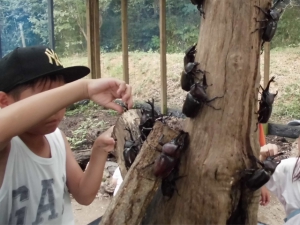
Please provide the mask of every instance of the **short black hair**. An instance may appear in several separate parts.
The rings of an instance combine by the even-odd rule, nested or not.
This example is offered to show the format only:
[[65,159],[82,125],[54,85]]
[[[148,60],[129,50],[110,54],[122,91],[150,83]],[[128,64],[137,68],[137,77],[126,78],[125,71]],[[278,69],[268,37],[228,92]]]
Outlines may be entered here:
[[20,96],[23,91],[28,88],[34,88],[39,83],[44,86],[49,80],[52,84],[52,82],[61,81],[65,82],[64,76],[59,74],[54,74],[56,75],[48,75],[34,79],[18,85],[8,92],[7,94],[13,97],[13,99],[17,101],[18,100],[20,99]]

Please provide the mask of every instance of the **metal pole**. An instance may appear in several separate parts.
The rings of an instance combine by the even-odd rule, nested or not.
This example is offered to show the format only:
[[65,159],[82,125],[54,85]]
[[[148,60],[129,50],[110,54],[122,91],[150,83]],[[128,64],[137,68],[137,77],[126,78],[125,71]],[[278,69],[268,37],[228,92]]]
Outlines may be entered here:
[[166,0],[160,0],[160,65],[161,85],[161,100],[162,98],[161,105],[161,113],[166,115],[167,111],[167,70],[166,51]]
[[121,0],[121,4],[122,22],[122,43],[123,61],[123,79],[128,85],[129,83],[129,75],[128,58],[128,36],[127,38],[128,30],[128,23],[127,14],[128,4],[128,0]]
[[53,6],[53,0],[48,0],[48,33],[49,41],[50,49],[51,47],[54,51],[55,50],[55,46],[54,31],[54,23]]

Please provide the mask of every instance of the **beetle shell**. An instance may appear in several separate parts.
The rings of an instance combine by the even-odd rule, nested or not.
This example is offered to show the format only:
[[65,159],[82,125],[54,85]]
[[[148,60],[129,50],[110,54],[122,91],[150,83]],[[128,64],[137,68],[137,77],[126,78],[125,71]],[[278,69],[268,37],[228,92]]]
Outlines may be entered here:
[[173,169],[175,165],[176,165],[178,160],[172,157],[168,156],[163,153],[155,160],[155,161],[153,169],[153,172],[156,177],[159,177],[164,178],[168,176]]
[[193,62],[194,62],[195,59],[196,47],[197,44],[194,44],[185,51],[184,62],[184,69],[188,63]]
[[194,83],[194,79],[192,74],[188,73],[187,73],[184,71],[182,71],[181,76],[181,86],[183,90],[188,91],[189,91],[191,87]]
[[267,42],[270,42],[274,36],[276,32],[277,26],[277,21],[273,21],[269,22],[266,26],[265,30],[262,36],[262,39]]
[[175,190],[177,190],[176,185],[176,181],[179,177],[179,171],[178,167],[175,167],[171,172],[166,178],[162,179],[161,188],[161,189],[163,196],[168,197],[169,200],[173,195]]
[[195,83],[191,88],[190,93],[194,98],[195,99],[200,102],[207,102],[208,98],[205,89],[206,91],[207,86],[204,86],[198,83]]
[[197,115],[200,109],[203,105],[203,103],[199,102],[196,100],[194,98],[190,93],[188,93],[185,100],[184,105],[183,103],[182,113],[188,117],[193,118]]
[[136,157],[138,153],[137,148],[134,146],[130,148],[125,148],[123,152],[124,162],[125,160],[125,166],[127,170],[130,168]]
[[177,156],[178,154],[176,152],[179,146],[174,143],[175,142],[169,142],[171,143],[167,143],[163,145],[162,150],[163,153],[168,156],[177,158],[179,156]]
[[268,182],[270,178],[271,174],[263,169],[257,169],[254,174],[247,180],[246,185],[248,188],[254,191],[260,188]]
[[267,85],[266,89],[264,89],[262,88],[263,91],[261,95],[261,99],[259,103],[258,118],[258,122],[261,123],[267,123],[272,113],[272,106],[275,98],[278,93],[277,91],[275,94],[269,92],[270,83],[273,82],[275,77],[273,76],[269,81]]

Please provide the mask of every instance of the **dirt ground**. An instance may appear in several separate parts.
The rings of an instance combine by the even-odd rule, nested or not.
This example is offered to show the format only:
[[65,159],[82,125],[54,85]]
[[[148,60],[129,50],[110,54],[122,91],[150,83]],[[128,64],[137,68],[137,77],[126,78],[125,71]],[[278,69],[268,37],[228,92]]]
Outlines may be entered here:
[[[112,125],[114,125],[118,117],[118,115],[111,112],[112,111],[95,108],[95,109],[77,113],[65,117],[60,126],[60,127],[66,134],[70,138],[74,138],[79,133],[81,138],[82,133],[78,132],[82,127],[87,130],[85,141],[72,148],[75,149],[87,149],[91,148],[93,142],[92,141],[97,135]],[[109,183],[110,177],[112,176],[113,172],[117,165],[107,161],[106,170],[103,177],[104,182],[102,184],[97,197],[91,205],[85,206],[79,205],[73,198],[72,201],[76,224],[80,225],[83,224],[87,224],[92,221],[103,215],[111,200],[112,196],[104,190]],[[271,195],[271,203],[267,206],[259,206],[258,219],[259,221],[269,225],[273,225],[282,224],[285,217],[284,209],[275,197]],[[283,151],[287,152],[286,157],[297,154],[296,147],[294,140],[273,136],[267,136],[267,143],[276,143],[279,147],[279,151]],[[98,121],[106,121],[105,125],[98,127],[91,126]],[[90,122],[88,118],[94,118],[96,122]],[[109,160],[114,161],[112,156],[110,156]],[[108,169],[113,165],[114,169]]]

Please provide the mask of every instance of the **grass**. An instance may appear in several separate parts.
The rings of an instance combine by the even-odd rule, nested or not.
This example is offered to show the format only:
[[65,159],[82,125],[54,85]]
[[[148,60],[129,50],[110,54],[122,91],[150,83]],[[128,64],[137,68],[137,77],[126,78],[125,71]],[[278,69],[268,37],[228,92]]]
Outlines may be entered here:
[[[271,85],[271,92],[278,90],[278,94],[275,100],[271,121],[283,123],[291,119],[300,119],[300,78],[297,77],[300,70],[300,47],[292,48],[276,48],[271,50],[271,60],[270,77],[275,76],[277,81]],[[136,101],[143,101],[153,97],[158,104],[161,98],[160,94],[161,90],[160,83],[160,58],[159,53],[129,52],[129,67],[130,83],[133,88],[133,96]],[[183,58],[183,54],[167,54],[167,89],[168,107],[175,108],[181,108],[184,99],[186,94],[180,87],[180,73],[182,69]],[[122,64],[122,52],[106,53],[101,54],[101,71],[102,77],[113,77],[123,79]],[[83,65],[87,65],[87,57],[79,56],[73,56],[75,57],[63,58],[62,61],[65,66]],[[263,54],[261,57],[261,74],[263,74]],[[263,83],[263,75],[261,80]]]

